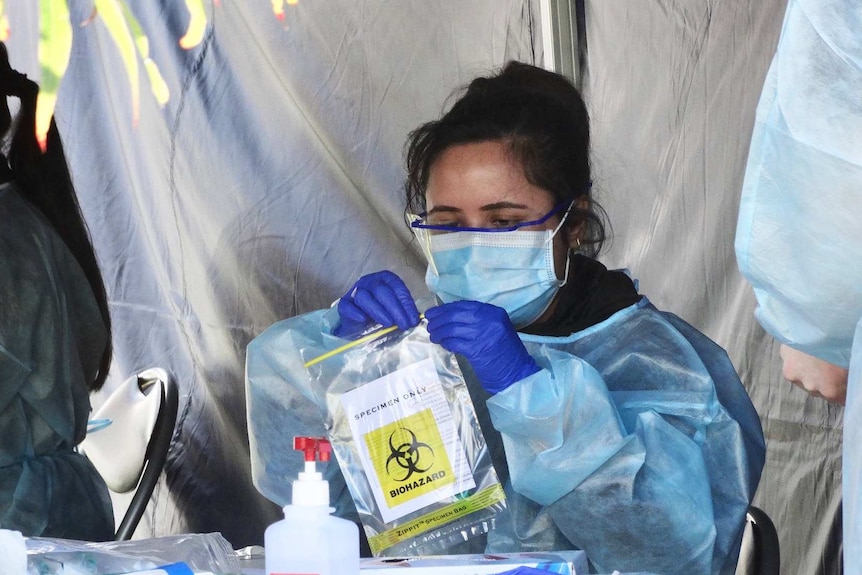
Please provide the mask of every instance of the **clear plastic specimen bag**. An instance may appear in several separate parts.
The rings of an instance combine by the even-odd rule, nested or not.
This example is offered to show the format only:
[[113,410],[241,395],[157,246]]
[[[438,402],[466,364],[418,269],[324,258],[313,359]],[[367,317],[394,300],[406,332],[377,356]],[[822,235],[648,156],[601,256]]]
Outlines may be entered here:
[[332,447],[356,506],[374,556],[440,554],[453,545],[484,534],[492,527],[495,515],[506,507],[504,491],[496,475],[461,371],[454,355],[430,341],[423,322],[408,331],[394,331],[329,352],[315,345],[301,350],[318,404],[322,409]]

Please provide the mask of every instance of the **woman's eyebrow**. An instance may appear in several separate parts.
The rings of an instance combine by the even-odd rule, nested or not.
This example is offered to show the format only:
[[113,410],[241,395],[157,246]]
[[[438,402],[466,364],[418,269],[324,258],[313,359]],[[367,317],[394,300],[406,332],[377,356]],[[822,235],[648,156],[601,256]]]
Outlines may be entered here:
[[459,208],[451,206],[447,206],[443,205],[444,206],[436,206],[427,212],[426,215],[430,215],[438,213],[454,213],[463,211]]
[[[481,211],[488,212],[503,209],[529,209],[528,205],[507,201],[503,201],[485,205],[480,208]],[[435,206],[435,207],[428,211],[426,215],[430,215],[440,213],[461,213],[463,210],[457,207],[444,205]]]
[[503,201],[485,205],[481,207],[481,211],[492,211],[502,209],[529,209],[529,206],[522,204],[511,202]]

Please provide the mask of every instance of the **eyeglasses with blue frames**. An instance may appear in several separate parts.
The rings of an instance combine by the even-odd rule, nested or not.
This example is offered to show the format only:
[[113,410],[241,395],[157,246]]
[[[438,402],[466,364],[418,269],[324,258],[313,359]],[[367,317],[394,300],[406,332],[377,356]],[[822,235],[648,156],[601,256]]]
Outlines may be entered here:
[[510,226],[492,228],[478,227],[467,227],[448,225],[439,225],[426,223],[427,211],[417,215],[410,215],[410,227],[418,229],[422,229],[439,232],[485,232],[489,233],[506,232],[514,231],[522,228],[540,225],[544,223],[556,214],[562,211],[567,211],[575,202],[567,200],[558,204],[549,212],[537,220],[516,223]]

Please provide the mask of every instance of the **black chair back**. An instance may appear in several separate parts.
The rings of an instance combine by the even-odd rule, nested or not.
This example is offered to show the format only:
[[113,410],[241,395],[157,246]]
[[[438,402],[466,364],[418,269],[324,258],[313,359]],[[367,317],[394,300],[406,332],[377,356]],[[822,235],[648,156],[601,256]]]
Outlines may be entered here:
[[[140,480],[127,510],[117,529],[115,540],[119,541],[130,540],[141,519],[165,465],[177,417],[178,407],[178,391],[172,378],[168,376],[163,382],[162,391],[162,399],[155,425],[147,447],[145,458],[145,464]],[[139,380],[142,391],[157,382],[143,379]]]
[[746,515],[746,526],[743,538],[736,575],[779,575],[780,569],[780,547],[776,529],[772,521],[764,511],[754,506],[750,506]]

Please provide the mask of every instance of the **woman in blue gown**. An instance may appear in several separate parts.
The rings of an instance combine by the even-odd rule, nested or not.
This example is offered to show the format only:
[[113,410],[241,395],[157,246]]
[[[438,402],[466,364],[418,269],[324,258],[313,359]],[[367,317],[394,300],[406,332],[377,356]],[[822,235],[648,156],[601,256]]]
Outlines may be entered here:
[[[377,325],[416,326],[422,309],[431,340],[464,359],[465,376],[496,470],[505,486],[509,513],[474,551],[492,552],[583,549],[597,569],[664,573],[734,573],[745,513],[763,468],[764,443],[758,418],[724,350],[675,315],[655,309],[625,272],[609,270],[595,259],[604,238],[603,217],[591,194],[588,116],[579,92],[563,77],[528,65],[510,62],[499,74],[476,79],[446,114],[412,132],[407,146],[407,213],[428,262],[426,284],[437,300],[417,305],[401,278],[386,270],[362,276],[334,307],[277,323],[250,344],[246,361],[254,479],[260,491],[279,503],[287,503],[290,488],[277,486],[276,477],[291,477],[300,468],[281,453],[292,435],[325,434],[309,377],[288,341],[357,337]],[[339,514],[356,516],[336,469],[330,478]]]

